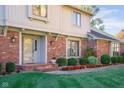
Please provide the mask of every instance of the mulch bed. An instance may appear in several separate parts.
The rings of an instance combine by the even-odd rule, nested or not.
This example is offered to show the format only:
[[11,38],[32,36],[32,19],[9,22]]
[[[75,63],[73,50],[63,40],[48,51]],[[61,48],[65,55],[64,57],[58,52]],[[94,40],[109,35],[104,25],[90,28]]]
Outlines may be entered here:
[[[113,65],[113,64],[85,64],[85,65],[76,65],[76,66],[64,66],[64,67],[61,67],[61,69],[60,70],[67,71],[67,70],[77,70],[77,69],[85,69],[85,68],[98,68],[98,67],[106,67],[107,66]],[[124,64],[124,63],[123,63]],[[115,64],[114,64],[115,65]],[[116,65],[117,65],[117,64]]]

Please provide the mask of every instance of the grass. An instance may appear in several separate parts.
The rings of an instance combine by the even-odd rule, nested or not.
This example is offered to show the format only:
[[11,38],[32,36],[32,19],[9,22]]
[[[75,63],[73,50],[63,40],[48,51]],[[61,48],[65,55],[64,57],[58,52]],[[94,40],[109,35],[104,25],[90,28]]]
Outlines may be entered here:
[[65,75],[59,75],[51,74],[36,72],[32,72],[22,73],[11,75],[4,76],[0,77],[0,87],[18,88],[40,88],[38,87],[45,88],[115,88],[124,87],[124,67],[118,67],[114,68],[110,68],[103,70],[101,70],[93,72],[89,72],[77,74]]

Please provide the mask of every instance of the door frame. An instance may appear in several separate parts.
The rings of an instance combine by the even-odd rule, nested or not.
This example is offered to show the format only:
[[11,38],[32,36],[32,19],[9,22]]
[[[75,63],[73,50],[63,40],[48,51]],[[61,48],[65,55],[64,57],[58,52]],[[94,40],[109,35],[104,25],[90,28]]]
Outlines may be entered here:
[[[23,35],[33,35],[33,36],[40,36],[40,37],[44,36],[44,39],[45,41],[44,42],[46,43],[44,44],[45,46],[44,46],[45,47],[45,53],[44,53],[45,58],[44,58],[44,64],[46,64],[47,63],[47,35],[46,34],[42,34],[42,32],[40,33],[40,35],[39,35],[39,33],[36,32],[34,32],[34,34],[30,34],[30,33],[22,33],[22,32],[19,32],[19,65],[23,65]],[[33,33],[33,32],[32,33]]]

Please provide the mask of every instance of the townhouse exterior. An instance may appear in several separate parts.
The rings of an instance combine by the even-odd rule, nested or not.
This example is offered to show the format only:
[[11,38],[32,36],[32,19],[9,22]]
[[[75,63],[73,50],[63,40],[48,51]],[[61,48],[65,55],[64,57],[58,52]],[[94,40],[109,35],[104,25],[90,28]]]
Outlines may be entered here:
[[96,29],[93,28],[92,27],[90,32],[88,32],[88,47],[93,48],[95,54],[100,60],[100,57],[104,54],[110,55],[111,56],[115,56],[120,55],[123,51],[121,47],[124,47],[120,45],[122,44],[121,43],[119,39],[103,31],[100,31]]
[[[1,28],[0,45],[0,61],[3,62],[10,60],[15,62],[20,65],[32,63],[41,64],[45,64],[49,62],[53,57],[79,57],[85,54],[86,44],[86,42],[87,32],[90,31],[90,19],[92,14],[81,9],[73,6],[54,5],[54,6],[50,5],[46,6],[47,5],[43,5],[25,6],[27,5],[20,6],[14,5],[12,6],[0,6],[0,11],[3,13],[0,13],[0,24]],[[69,50],[71,46],[72,50]]]
[[123,54],[124,54],[124,30],[121,30],[117,35],[116,37],[120,39],[120,49],[121,49],[120,53]]
[[[76,6],[62,5],[34,5],[30,6],[22,5],[14,5],[12,6],[0,6],[0,11],[3,13],[0,13],[0,63],[4,63],[7,61],[12,61],[16,63],[18,65],[22,66],[26,64],[48,64],[51,59],[55,58],[64,57],[68,58],[73,57],[78,58],[86,55],[86,49],[92,46],[88,46],[92,40],[92,36],[88,37],[88,32],[90,36],[91,34],[90,21],[92,16],[92,12],[89,8],[86,12],[84,8]],[[98,49],[95,50],[98,57],[105,53],[110,54],[110,44],[111,40],[109,40],[109,45],[107,39],[101,40],[103,39],[99,40],[98,41]],[[106,51],[106,53],[104,50],[105,47]],[[102,51],[100,51],[101,49],[102,47]]]

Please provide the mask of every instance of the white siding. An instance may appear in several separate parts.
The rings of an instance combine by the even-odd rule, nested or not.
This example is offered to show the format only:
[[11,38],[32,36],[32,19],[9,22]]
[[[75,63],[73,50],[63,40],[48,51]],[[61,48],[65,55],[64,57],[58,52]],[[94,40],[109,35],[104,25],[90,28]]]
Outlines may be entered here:
[[0,5],[0,25],[4,25],[5,21],[5,6],[4,5]]
[[7,9],[6,9],[8,16],[7,14],[8,19],[6,23],[6,24],[10,26],[24,28],[28,29],[37,30],[41,31],[48,32],[60,33],[68,35],[78,36],[82,37],[86,36],[88,30],[89,32],[90,28],[90,24],[89,26],[90,20],[90,16],[84,13],[81,13],[81,15],[82,27],[74,27],[72,24],[72,15],[73,9],[69,8],[65,6],[53,5],[49,5],[48,8],[48,23],[44,23],[43,21],[35,20],[34,19],[30,20],[28,17],[28,7],[30,6],[18,5],[15,5],[11,6],[6,6]]

